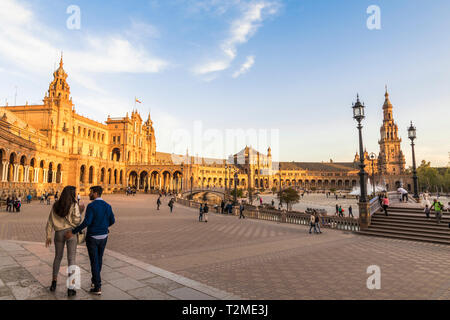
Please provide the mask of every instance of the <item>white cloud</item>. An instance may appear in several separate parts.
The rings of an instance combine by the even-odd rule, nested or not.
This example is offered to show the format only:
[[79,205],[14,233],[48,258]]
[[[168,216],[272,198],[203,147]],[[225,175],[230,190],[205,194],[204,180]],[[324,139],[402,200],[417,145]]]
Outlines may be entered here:
[[[54,64],[55,53],[66,47],[62,43],[63,37],[53,31],[36,18],[29,6],[16,0],[1,0],[0,5],[0,54],[3,65],[1,67],[8,69],[12,66],[30,72],[42,74],[48,74],[50,66]],[[94,85],[95,81],[91,77],[91,73],[116,73],[120,72],[135,73],[153,73],[160,72],[170,64],[164,60],[153,57],[142,47],[135,46],[121,35],[109,35],[101,37],[87,35],[79,45],[79,49],[64,50],[65,62],[70,63],[71,78],[90,89],[99,87]],[[131,29],[142,27],[144,33],[150,33],[150,27],[143,28],[142,24],[135,22]]]
[[254,64],[255,60],[254,56],[248,56],[246,60],[242,65],[240,68],[240,69],[233,73],[232,77],[235,78],[239,77],[240,75],[244,74],[250,70],[250,69]]
[[141,41],[145,40],[149,38],[160,38],[160,33],[157,27],[139,20],[131,19],[131,26],[128,30],[124,32],[127,37],[136,41]]
[[257,31],[261,26],[264,19],[269,16],[275,14],[278,10],[279,6],[277,1],[251,1],[253,2],[241,4],[242,8],[242,15],[231,23],[228,37],[221,43],[220,48],[222,53],[222,57],[211,61],[208,61],[194,68],[193,73],[200,75],[204,75],[213,72],[222,71],[228,69],[237,55],[237,46],[246,43]]

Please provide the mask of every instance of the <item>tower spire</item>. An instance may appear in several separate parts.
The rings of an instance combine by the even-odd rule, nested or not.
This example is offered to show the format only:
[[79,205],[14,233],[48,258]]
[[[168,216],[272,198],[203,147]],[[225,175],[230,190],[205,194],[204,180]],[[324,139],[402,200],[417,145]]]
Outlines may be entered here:
[[63,51],[61,51],[60,65],[59,63],[60,68],[64,67],[63,66]]

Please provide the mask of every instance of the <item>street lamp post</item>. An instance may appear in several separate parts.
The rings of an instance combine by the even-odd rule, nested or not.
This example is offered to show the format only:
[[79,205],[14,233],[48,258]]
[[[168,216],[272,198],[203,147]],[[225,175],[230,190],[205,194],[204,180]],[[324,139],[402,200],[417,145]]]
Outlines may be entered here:
[[181,181],[181,192],[183,192],[183,187],[184,171],[184,165],[185,164],[181,163],[181,174],[182,172]]
[[280,206],[282,204],[281,195],[282,190],[281,187],[281,163],[279,163],[279,202]]
[[190,182],[190,186],[191,192],[190,190],[191,196],[191,200],[192,198],[192,192],[193,186],[193,182],[194,178],[192,173],[190,180],[191,184]]
[[375,196],[375,187],[374,170],[374,161],[375,161],[377,157],[375,153],[372,152],[369,156],[370,161],[371,159],[372,175],[372,182],[373,192],[373,196]]
[[359,94],[357,97],[357,102],[352,106],[353,110],[353,118],[358,122],[359,138],[360,160],[360,170],[359,174],[360,178],[360,187],[361,193],[360,198],[360,202],[363,203],[367,202],[367,195],[366,174],[364,168],[365,168],[364,159],[363,145],[362,134],[362,128],[361,121],[365,118],[364,111],[365,106],[361,103],[359,99]]
[[361,121],[365,118],[364,111],[365,106],[360,102],[358,94],[357,98],[357,102],[352,106],[353,112],[353,117],[358,123],[359,138],[360,160],[360,170],[359,174],[360,178],[360,196],[358,205],[359,207],[359,214],[360,228],[363,230],[367,229],[370,225],[370,208],[369,204],[367,200],[367,192],[366,175],[365,170],[363,146],[362,135],[362,128]]
[[236,206],[237,202],[237,182],[238,176],[237,171],[235,171],[234,176],[234,203]]
[[411,120],[411,124],[408,130],[408,137],[411,141],[412,150],[413,170],[413,177],[414,193],[414,197],[417,201],[419,199],[418,190],[418,180],[416,168],[415,153],[414,145],[415,147],[414,141],[416,138],[416,129]]
[[229,165],[225,164],[225,196],[227,193],[227,184],[229,183],[228,174],[228,166]]

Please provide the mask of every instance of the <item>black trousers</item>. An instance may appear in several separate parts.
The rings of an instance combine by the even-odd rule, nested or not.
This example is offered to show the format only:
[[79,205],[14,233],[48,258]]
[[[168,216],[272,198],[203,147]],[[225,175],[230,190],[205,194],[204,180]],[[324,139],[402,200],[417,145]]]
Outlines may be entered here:
[[107,241],[107,238],[103,239],[95,239],[91,237],[86,237],[86,245],[88,252],[91,266],[91,270],[92,276],[91,281],[94,285],[96,289],[101,288],[101,272],[102,266],[103,256]]

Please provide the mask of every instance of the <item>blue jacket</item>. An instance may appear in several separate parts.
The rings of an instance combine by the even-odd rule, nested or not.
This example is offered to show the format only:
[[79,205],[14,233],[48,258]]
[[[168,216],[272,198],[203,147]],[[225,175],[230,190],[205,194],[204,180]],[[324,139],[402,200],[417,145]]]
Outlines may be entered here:
[[108,228],[115,223],[115,218],[110,205],[102,200],[94,200],[87,206],[86,213],[84,220],[81,224],[72,230],[73,235],[74,234],[78,233],[82,230],[87,227],[87,236],[92,236],[108,234],[109,232]]

